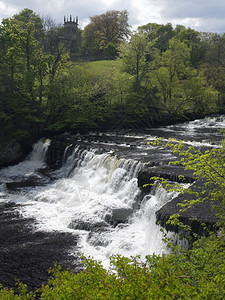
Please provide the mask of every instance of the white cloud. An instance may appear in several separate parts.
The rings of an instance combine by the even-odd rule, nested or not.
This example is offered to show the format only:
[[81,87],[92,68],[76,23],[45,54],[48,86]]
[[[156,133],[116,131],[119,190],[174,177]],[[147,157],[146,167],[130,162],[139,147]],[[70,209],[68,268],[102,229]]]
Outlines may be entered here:
[[81,29],[89,22],[89,17],[100,14],[112,9],[119,10],[127,10],[129,14],[129,24],[135,28],[138,26],[153,22],[162,24],[171,23],[174,25],[180,24],[198,30],[204,31],[225,32],[225,0],[160,0],[83,0],[81,1],[75,0],[7,0],[0,0],[0,19],[3,18],[10,17],[25,8],[29,8],[41,16],[50,15],[58,23],[62,23],[64,15],[67,16],[72,15],[73,17],[78,16]]
[[132,0],[131,3],[132,15],[134,22],[136,22],[137,23],[133,24],[135,27],[149,23],[163,23],[163,21],[161,17],[161,7],[158,3],[154,1],[142,0]]
[[0,1],[0,19],[5,18],[14,14],[18,11],[17,10],[13,5],[10,5],[3,1]]

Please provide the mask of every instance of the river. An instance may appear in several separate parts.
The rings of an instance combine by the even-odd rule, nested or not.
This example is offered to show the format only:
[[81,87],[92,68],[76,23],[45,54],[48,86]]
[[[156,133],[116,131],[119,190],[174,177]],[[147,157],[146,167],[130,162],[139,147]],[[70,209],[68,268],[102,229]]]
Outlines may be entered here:
[[80,256],[84,255],[102,261],[104,267],[109,267],[109,257],[118,254],[129,256],[139,255],[143,258],[149,254],[157,254],[168,253],[166,246],[162,241],[162,234],[160,226],[156,224],[155,212],[176,195],[161,189],[157,189],[146,194],[142,194],[137,182],[138,172],[147,166],[160,166],[175,158],[170,151],[149,145],[148,141],[153,141],[159,136],[165,139],[172,137],[184,140],[186,144],[201,148],[205,147],[210,148],[217,147],[223,135],[218,130],[225,127],[225,116],[220,116],[159,128],[153,128],[141,133],[134,133],[113,132],[95,135],[91,132],[88,137],[76,136],[76,145],[68,145],[64,151],[60,168],[47,174],[41,171],[46,169],[46,153],[52,140],[42,139],[34,145],[32,153],[22,162],[17,165],[6,168],[0,169],[0,212],[1,216],[0,231],[1,244],[0,251],[3,257],[0,261],[0,281],[9,286],[13,286],[15,277],[19,277],[32,288],[36,287],[47,278],[47,269],[52,266],[55,261],[79,270],[80,266]]

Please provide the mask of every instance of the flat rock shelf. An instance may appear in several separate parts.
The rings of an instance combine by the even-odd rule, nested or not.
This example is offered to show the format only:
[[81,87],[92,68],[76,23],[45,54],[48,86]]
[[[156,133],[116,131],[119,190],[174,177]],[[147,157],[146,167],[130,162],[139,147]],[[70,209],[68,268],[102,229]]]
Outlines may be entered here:
[[46,283],[49,276],[48,271],[50,267],[53,267],[55,262],[57,262],[64,268],[70,267],[74,269],[78,268],[79,262],[72,261],[68,253],[68,249],[71,246],[76,244],[76,237],[72,234],[60,232],[49,232],[34,231],[33,228],[34,220],[23,218],[17,210],[18,205],[14,203],[1,203],[0,206],[0,281],[2,285],[11,288],[15,288],[15,283],[19,280],[26,284],[27,284],[29,290],[34,290],[37,288],[41,287],[42,283]]

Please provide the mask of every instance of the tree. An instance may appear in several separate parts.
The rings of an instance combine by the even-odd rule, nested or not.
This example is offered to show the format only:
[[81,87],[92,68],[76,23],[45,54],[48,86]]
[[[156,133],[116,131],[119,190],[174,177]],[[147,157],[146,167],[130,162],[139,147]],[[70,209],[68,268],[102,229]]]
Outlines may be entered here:
[[38,133],[44,120],[44,110],[49,108],[49,102],[51,102],[56,78],[59,76],[59,71],[66,71],[68,58],[64,46],[58,45],[56,49],[51,53],[43,51],[44,26],[41,19],[32,11],[25,8],[22,12],[14,16],[10,19],[4,19],[0,27],[0,58],[1,98],[2,104],[0,105],[4,118],[5,130],[14,137],[18,138],[31,133],[34,135]]
[[[33,10],[26,8],[20,12],[20,13],[13,16],[13,19],[20,21],[22,26],[25,28],[28,23],[32,23],[33,24],[35,33],[34,34],[36,39],[40,42],[42,42],[44,37],[44,28],[42,20]],[[23,24],[25,25],[22,25]]]
[[225,295],[224,285],[225,275],[225,250],[224,233],[217,237],[213,235],[208,238],[203,238],[196,242],[191,250],[187,251],[179,251],[179,248],[168,255],[158,256],[154,255],[148,255],[145,260],[141,261],[139,257],[122,257],[118,255],[110,258],[110,268],[107,270],[103,268],[101,262],[91,259],[83,258],[83,270],[77,273],[71,270],[63,270],[61,266],[56,265],[50,269],[51,277],[46,284],[35,291],[29,293],[26,285],[20,282],[18,285],[19,294],[15,293],[13,289],[9,289],[1,287],[0,294],[0,298],[3,300],[13,299],[18,300],[33,300],[38,298],[45,299],[59,299],[78,300],[91,299],[95,300],[100,299],[111,299],[115,300],[124,299],[154,300],[163,299],[167,300],[172,299],[224,299]]
[[138,27],[138,30],[139,32],[147,34],[149,41],[154,41],[155,47],[161,51],[162,52],[166,51],[168,49],[169,45],[169,41],[174,35],[173,28],[171,23],[169,23],[165,25],[153,23],[147,23],[149,24]]
[[134,76],[135,86],[136,90],[138,90],[140,86],[142,81],[146,75],[148,71],[148,64],[147,57],[150,51],[150,45],[148,42],[148,38],[146,34],[139,33],[135,33],[137,34],[132,35],[130,42],[126,44],[122,44],[120,50],[120,57],[122,58],[123,66],[124,70],[128,73]]
[[171,116],[178,117],[182,115],[197,115],[198,117],[203,116],[211,111],[214,111],[216,106],[215,103],[217,94],[207,83],[203,75],[195,70],[191,65],[191,48],[185,43],[176,38],[172,38],[169,43],[169,48],[160,55],[160,53],[152,62],[150,67],[151,71],[149,75],[152,84],[156,86],[158,93],[159,106],[163,112]]
[[218,91],[218,95],[217,104],[220,110],[224,111],[225,97],[225,53],[225,34],[220,35],[218,34],[202,34],[202,42],[205,46],[205,54],[203,62],[201,68],[205,75],[209,83]]
[[[175,139],[170,139],[165,143],[160,139],[157,140],[149,144],[159,145],[166,149],[171,149],[175,155],[180,158],[177,161],[171,162],[171,164],[184,166],[185,170],[191,170],[195,179],[200,184],[196,187],[191,187],[187,189],[186,187],[179,185],[171,186],[171,184],[167,184],[167,180],[162,178],[157,178],[162,182],[164,187],[177,191],[180,193],[192,195],[191,200],[185,200],[181,203],[178,204],[180,210],[177,214],[170,216],[168,223],[174,226],[179,226],[186,231],[190,231],[191,230],[190,226],[183,224],[180,220],[181,214],[195,205],[195,207],[199,204],[208,201],[207,204],[211,201],[211,209],[213,209],[218,219],[215,230],[221,229],[224,233],[225,227],[225,173],[224,169],[225,161],[225,139],[221,140],[220,146],[211,150],[196,149],[192,146],[188,146],[182,141],[178,141]],[[223,133],[225,136],[225,132],[223,129]]]
[[128,14],[126,10],[120,11],[112,10],[100,15],[90,17],[90,23],[84,28],[83,37],[83,45],[85,52],[93,54],[98,53],[96,54],[103,52],[105,47],[110,43],[115,44],[113,45],[118,46],[121,42],[125,40],[129,37],[130,33],[128,22]]
[[54,20],[51,16],[45,16],[42,20],[44,28],[45,33],[44,44],[44,51],[53,55],[54,53],[58,51],[59,46],[60,42],[60,37],[62,37],[62,26],[56,24]]
[[51,85],[51,90],[50,95],[51,97],[48,102],[47,119],[48,117],[47,123],[48,129],[52,130],[79,129],[85,130],[86,128],[95,127],[103,121],[107,110],[107,106],[105,94],[104,81],[102,77],[98,78],[91,75],[86,71],[85,73],[85,67],[76,65],[76,66],[65,67],[64,72],[61,65],[60,71],[55,77]]
[[1,55],[0,59],[1,63],[0,74],[2,85],[1,91],[2,95],[4,111],[8,116],[8,122],[11,123],[9,133],[15,136],[27,135],[30,130],[36,132],[38,129],[38,125],[40,118],[40,104],[38,100],[39,93],[38,70],[40,65],[42,49],[41,40],[42,29],[41,24],[41,20],[33,11],[26,9],[14,16],[10,19],[4,19],[0,27],[0,49]]
[[177,38],[179,38],[181,42],[185,42],[187,46],[191,49],[190,56],[191,63],[194,68],[198,68],[202,62],[204,54],[204,48],[201,42],[200,35],[200,33],[190,28],[185,28],[185,27],[181,25],[177,25],[174,31],[175,34]]

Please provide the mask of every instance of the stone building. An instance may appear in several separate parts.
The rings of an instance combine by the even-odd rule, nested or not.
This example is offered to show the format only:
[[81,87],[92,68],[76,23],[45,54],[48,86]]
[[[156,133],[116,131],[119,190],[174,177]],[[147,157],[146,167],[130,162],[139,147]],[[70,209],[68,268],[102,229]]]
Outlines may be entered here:
[[74,18],[70,15],[70,18],[66,18],[64,15],[63,34],[62,41],[66,46],[68,51],[72,52],[70,53],[75,53],[78,51],[79,45],[78,23],[78,17]]

